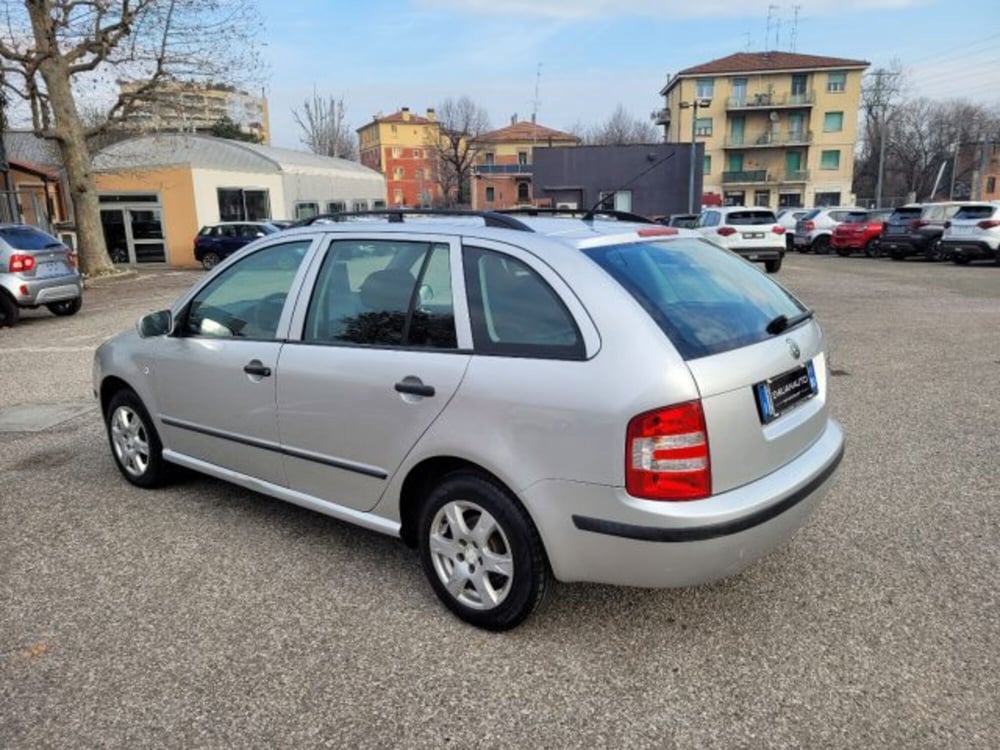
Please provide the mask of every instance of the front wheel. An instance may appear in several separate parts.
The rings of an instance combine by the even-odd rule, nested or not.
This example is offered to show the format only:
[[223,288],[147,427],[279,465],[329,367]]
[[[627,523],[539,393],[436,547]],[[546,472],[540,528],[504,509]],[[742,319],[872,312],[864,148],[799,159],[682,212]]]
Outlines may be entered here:
[[78,297],[73,299],[52,303],[46,305],[47,309],[53,314],[59,316],[71,316],[77,313],[82,308],[82,298]]
[[765,262],[765,268],[768,273],[777,273],[780,269],[782,265],[782,258],[777,258],[779,259],[767,260]]
[[508,630],[517,626],[541,604],[550,586],[550,575],[542,542],[530,518],[515,498],[500,486],[479,474],[463,471],[448,475],[430,492],[422,508],[419,525],[419,549],[424,572],[439,599],[459,618],[475,626],[494,631]]
[[150,489],[165,482],[170,472],[162,457],[162,444],[151,418],[138,396],[132,390],[121,390],[112,397],[105,416],[106,426],[113,457],[122,475],[132,484]]
[[872,238],[867,241],[864,248],[865,255],[870,258],[878,258],[881,254],[880,242],[877,238]]
[[812,249],[816,254],[825,255],[829,253],[830,247],[830,239],[826,236],[822,236],[815,239],[812,243]]
[[18,322],[20,310],[16,302],[0,289],[0,328],[9,326],[13,326]]
[[201,263],[206,270],[210,270],[216,266],[221,260],[220,256],[216,253],[211,251],[205,253],[202,258]]

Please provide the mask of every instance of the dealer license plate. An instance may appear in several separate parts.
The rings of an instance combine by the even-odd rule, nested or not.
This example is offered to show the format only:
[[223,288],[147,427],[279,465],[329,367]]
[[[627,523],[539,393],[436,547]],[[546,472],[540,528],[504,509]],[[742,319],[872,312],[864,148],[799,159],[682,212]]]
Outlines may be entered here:
[[768,424],[787,412],[816,395],[818,388],[813,362],[809,361],[806,365],[799,367],[753,386],[759,415],[763,424]]
[[765,235],[763,232],[744,232],[742,235],[744,239],[763,239]]

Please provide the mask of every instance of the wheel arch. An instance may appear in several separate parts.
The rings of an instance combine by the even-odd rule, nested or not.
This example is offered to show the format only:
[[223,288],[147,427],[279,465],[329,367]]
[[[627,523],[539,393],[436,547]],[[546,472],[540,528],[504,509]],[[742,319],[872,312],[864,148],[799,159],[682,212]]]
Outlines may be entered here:
[[129,390],[138,395],[137,392],[128,382],[121,378],[113,375],[108,375],[101,383],[99,396],[101,405],[101,411],[102,415],[106,415],[110,402],[117,393],[123,390]]

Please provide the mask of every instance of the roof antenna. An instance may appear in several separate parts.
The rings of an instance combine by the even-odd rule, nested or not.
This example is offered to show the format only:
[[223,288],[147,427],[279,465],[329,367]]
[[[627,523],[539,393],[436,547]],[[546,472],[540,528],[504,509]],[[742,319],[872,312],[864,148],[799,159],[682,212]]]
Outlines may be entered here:
[[802,6],[797,4],[793,6],[793,23],[791,35],[790,51],[794,53],[796,51],[797,39],[797,34],[799,18],[799,14]]
[[747,31],[744,35],[746,38],[746,43],[745,50],[748,54],[751,52],[752,36],[751,32]]
[[764,52],[770,51],[770,39],[772,26],[772,22],[775,16],[775,12],[779,9],[778,5],[772,3],[768,5],[768,12],[766,26],[765,44]]
[[[539,96],[540,82],[542,64],[540,61],[537,65],[535,89],[534,94],[534,98],[531,102],[532,106],[531,122],[533,126],[537,126],[537,116],[541,101]],[[533,148],[537,140],[537,127],[532,127],[532,144]],[[532,160],[533,158],[533,149],[532,150]]]
[[583,221],[593,221],[595,214],[609,199],[613,199],[617,193],[631,185],[646,174],[667,161],[673,157],[676,153],[673,149],[669,154],[656,161],[650,166],[635,176],[630,180],[602,197],[586,212],[582,218]]

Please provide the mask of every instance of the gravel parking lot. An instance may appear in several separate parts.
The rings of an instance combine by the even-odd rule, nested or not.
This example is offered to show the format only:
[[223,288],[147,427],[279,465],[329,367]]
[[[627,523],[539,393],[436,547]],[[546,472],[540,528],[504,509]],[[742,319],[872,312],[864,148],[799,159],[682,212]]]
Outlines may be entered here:
[[85,411],[49,430],[0,432],[0,747],[360,747],[997,748],[1000,737],[1000,267],[792,255],[777,277],[818,312],[832,351],[832,408],[847,430],[848,446],[837,485],[808,525],[787,545],[735,578],[693,589],[653,591],[585,585],[559,586],[549,607],[516,631],[495,636],[463,625],[440,606],[422,577],[417,557],[401,543],[210,479],[192,476],[165,490],[145,493],[124,483],[113,464],[91,394],[90,371],[93,347],[142,313],[167,306],[199,274],[159,270],[89,288],[82,312],[70,319],[29,312],[17,328],[0,330],[0,417],[22,405],[65,404]]

